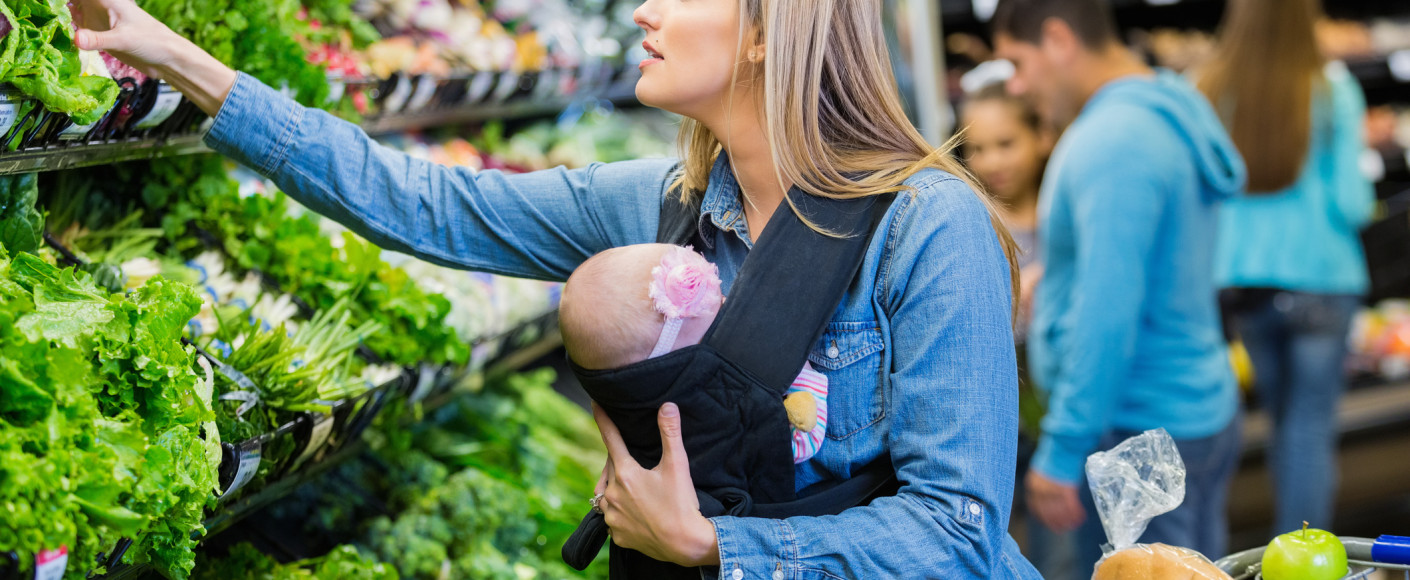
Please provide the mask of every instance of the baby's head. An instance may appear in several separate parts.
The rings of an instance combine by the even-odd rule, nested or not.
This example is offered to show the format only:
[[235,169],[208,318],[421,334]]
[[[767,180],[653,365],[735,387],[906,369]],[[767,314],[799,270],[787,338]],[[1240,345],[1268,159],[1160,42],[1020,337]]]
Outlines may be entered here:
[[[610,249],[590,258],[574,271],[563,290],[559,313],[561,330],[568,355],[573,362],[586,369],[596,370],[618,368],[661,354],[698,343],[712,323],[723,301],[717,268],[691,249],[665,244],[641,244]],[[678,326],[679,333],[672,342],[668,326]]]

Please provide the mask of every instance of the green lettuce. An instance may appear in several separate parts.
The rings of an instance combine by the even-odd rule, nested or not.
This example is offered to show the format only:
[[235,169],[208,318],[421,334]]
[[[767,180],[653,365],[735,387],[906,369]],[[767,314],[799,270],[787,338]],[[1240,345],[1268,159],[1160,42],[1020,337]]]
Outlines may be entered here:
[[36,174],[19,174],[17,175],[0,176],[0,246],[7,248],[10,253],[25,252],[34,252],[41,246],[44,227],[44,217],[35,207],[38,192]]
[[8,0],[0,3],[0,12],[14,28],[0,41],[0,82],[9,82],[26,94],[38,100],[49,110],[69,114],[75,124],[85,125],[98,121],[113,105],[120,89],[113,80],[102,76],[84,76],[73,34],[72,17],[65,0]]

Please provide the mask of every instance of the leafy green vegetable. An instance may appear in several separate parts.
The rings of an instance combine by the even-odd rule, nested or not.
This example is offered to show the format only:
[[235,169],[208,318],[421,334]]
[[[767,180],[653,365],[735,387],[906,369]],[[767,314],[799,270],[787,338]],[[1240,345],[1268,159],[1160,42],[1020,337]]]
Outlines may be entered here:
[[300,4],[298,0],[142,0],[137,3],[150,14],[227,65],[246,72],[272,86],[287,85],[301,103],[313,106],[321,105],[326,99],[329,91],[323,68],[309,62],[296,38],[305,37],[312,31],[307,21],[299,19]]
[[192,566],[192,532],[200,530],[203,510],[213,493],[218,459],[211,456],[201,430],[213,417],[205,397],[197,395],[191,355],[180,343],[181,328],[199,303],[190,287],[155,278],[129,295],[106,295],[84,273],[58,268],[27,252],[8,260],[0,250],[0,504],[19,511],[0,523],[0,551],[15,550],[27,566],[36,550],[69,546],[71,569],[80,572],[122,536],[136,540],[125,560],[150,563],[170,578],[183,579]]
[[194,579],[202,580],[398,580],[399,576],[394,568],[363,556],[352,546],[339,546],[322,557],[282,564],[247,543],[241,543],[231,548],[229,554],[223,558],[210,558],[202,555]]
[[66,3],[59,0],[8,0],[0,4],[0,12],[14,28],[0,41],[0,82],[10,82],[26,94],[38,99],[48,110],[69,114],[77,125],[87,125],[100,119],[113,105],[118,94],[118,87],[112,79],[100,76],[86,76],[82,74],[78,51],[74,43],[72,17]]
[[16,175],[0,176],[0,245],[8,249],[10,253],[25,252],[34,252],[43,244],[44,217],[35,207],[38,192],[36,174],[20,174]]

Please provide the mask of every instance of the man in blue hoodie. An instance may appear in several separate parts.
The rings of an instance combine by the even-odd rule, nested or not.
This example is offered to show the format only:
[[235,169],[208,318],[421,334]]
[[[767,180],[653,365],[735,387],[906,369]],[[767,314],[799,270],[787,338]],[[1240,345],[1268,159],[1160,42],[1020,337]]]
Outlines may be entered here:
[[1187,468],[1185,502],[1172,513],[1153,519],[1142,540],[1190,547],[1213,558],[1222,557],[1227,539],[1225,503],[1239,448],[1238,398],[1220,329],[1213,264],[1218,202],[1243,188],[1244,163],[1205,98],[1172,72],[1152,70],[1120,44],[1112,15],[1103,0],[1000,0],[993,21],[997,54],[1016,65],[1008,90],[1029,99],[1050,123],[1065,129],[1046,170],[1040,204],[1042,262],[1047,272],[1036,293],[1028,346],[1032,377],[1050,395],[1042,435],[1026,481],[1030,510],[1052,530],[1079,529],[1078,564],[1089,571],[1106,540],[1083,478],[1086,456],[1149,429],[1164,428],[1175,438]]

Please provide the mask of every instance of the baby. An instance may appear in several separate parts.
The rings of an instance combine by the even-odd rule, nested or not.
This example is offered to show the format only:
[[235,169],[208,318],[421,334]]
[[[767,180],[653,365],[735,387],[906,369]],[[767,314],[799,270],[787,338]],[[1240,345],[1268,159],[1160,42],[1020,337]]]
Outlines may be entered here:
[[[689,248],[664,244],[640,244],[610,249],[588,259],[572,274],[564,288],[560,308],[560,326],[568,356],[580,367],[597,370],[622,367],[700,343],[724,303],[717,267]],[[801,463],[816,454],[826,432],[828,379],[805,362],[801,373],[788,389],[784,403],[792,429],[794,463]]]

